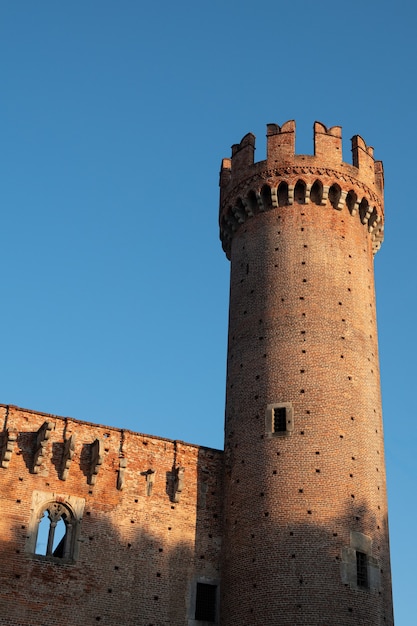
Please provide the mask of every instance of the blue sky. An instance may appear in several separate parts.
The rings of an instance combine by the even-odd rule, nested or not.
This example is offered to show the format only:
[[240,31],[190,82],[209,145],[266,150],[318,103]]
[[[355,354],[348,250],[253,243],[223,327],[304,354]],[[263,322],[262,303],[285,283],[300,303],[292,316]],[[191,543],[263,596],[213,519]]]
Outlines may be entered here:
[[1,402],[221,448],[223,440],[224,390],[228,297],[228,265],[217,237],[218,175],[221,160],[248,131],[257,134],[257,160],[264,159],[265,123],[297,120],[297,153],[312,153],[312,127],[315,120],[343,127],[344,159],[350,162],[350,136],[361,134],[385,165],[386,240],[376,258],[378,318],[385,427],[396,626],[410,626],[415,620],[414,564],[417,559],[417,544],[409,540],[417,519],[416,489],[415,314],[417,303],[412,182],[416,177],[416,114],[417,8],[414,2],[298,0],[289,2],[223,0],[146,3],[130,0],[74,0],[70,3],[25,0],[0,4],[0,158],[2,329]]

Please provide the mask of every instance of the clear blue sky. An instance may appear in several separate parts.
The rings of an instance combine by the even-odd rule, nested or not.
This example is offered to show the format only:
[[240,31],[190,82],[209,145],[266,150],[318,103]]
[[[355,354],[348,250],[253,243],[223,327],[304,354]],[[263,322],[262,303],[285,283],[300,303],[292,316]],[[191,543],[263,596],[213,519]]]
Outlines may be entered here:
[[0,402],[222,448],[223,440],[224,388],[228,297],[228,265],[217,238],[218,175],[221,158],[230,155],[230,146],[251,130],[257,135],[257,160],[264,158],[265,123],[297,119],[297,152],[312,153],[312,122],[343,126],[345,160],[350,161],[349,138],[361,134],[385,165],[386,195],[386,240],[376,259],[378,317],[383,391],[396,626],[417,624],[415,601],[417,542],[413,540],[417,519],[415,363],[416,357],[415,311],[417,306],[414,229],[417,129],[416,119],[417,5],[410,0],[394,3],[383,0],[256,2],[233,0],[141,2],[137,0],[5,1],[0,4],[0,106],[2,351],[0,385]]

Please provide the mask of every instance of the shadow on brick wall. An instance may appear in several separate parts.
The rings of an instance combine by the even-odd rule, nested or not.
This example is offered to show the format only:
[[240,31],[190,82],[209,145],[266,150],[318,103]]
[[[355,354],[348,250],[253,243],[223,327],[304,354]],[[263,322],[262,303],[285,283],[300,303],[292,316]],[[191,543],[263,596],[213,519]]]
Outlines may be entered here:
[[[375,624],[393,625],[391,610],[391,583],[389,574],[388,531],[386,518],[381,528],[365,502],[358,502],[348,507],[343,515],[334,517],[322,524],[309,523],[295,524],[264,515],[258,520],[253,519],[252,532],[247,532],[247,525],[238,545],[234,542],[233,555],[225,542],[222,558],[230,579],[222,578],[223,623],[229,623],[230,614],[252,616],[253,624],[262,624],[262,609],[268,617],[268,623],[290,626],[301,623],[311,626],[333,626],[337,624],[352,626]],[[356,583],[356,555],[352,547],[351,532],[359,534],[365,533],[365,528],[374,540],[369,556],[368,572],[373,573],[368,588],[359,589]],[[241,530],[238,519],[230,532],[238,534]],[[349,550],[354,560],[349,562]],[[310,604],[314,597],[314,611]],[[256,540],[262,537],[262,545]],[[239,564],[234,567],[231,562]]]
[[66,564],[25,553],[26,528],[15,526],[7,539],[0,541],[2,564],[0,576],[0,624],[11,626],[74,626],[100,623],[115,626],[158,626],[162,624],[183,624],[187,609],[189,589],[189,580],[192,576],[194,555],[189,546],[180,542],[172,549],[167,549],[163,540],[138,528],[131,532],[128,539],[121,538],[115,528],[101,517],[97,519],[88,515],[83,518],[79,558],[75,564]]

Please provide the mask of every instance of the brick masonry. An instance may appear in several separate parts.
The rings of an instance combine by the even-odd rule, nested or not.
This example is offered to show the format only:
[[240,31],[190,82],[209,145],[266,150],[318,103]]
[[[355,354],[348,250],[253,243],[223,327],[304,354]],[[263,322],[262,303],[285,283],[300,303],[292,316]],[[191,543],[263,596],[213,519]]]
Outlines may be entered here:
[[[220,221],[223,246],[231,262],[231,279],[226,413],[224,526],[222,564],[222,626],[272,623],[281,625],[392,624],[392,608],[373,266],[373,253],[379,248],[383,230],[382,164],[373,160],[372,151],[358,136],[352,141],[355,167],[342,162],[340,127],[329,129],[315,123],[315,156],[294,155],[295,124],[291,121],[282,127],[268,125],[267,160],[253,165],[254,137],[248,134],[222,163]],[[292,431],[280,437],[270,435],[264,415],[269,404],[290,403],[293,408]],[[358,588],[349,555],[356,554],[351,541],[356,536],[368,538],[370,588]]]
[[[0,571],[0,624],[30,626],[96,624],[156,626],[163,624],[185,624],[193,616],[190,602],[196,580],[219,580],[219,564],[222,479],[222,452],[212,449],[34,412],[0,405],[0,417],[5,428],[18,434],[8,467],[1,468],[0,525],[2,564]],[[34,491],[50,494],[52,500],[76,496],[85,501],[80,528],[78,559],[73,563],[35,555],[27,551]],[[46,422],[53,424],[38,473],[32,473],[37,431]],[[76,434],[75,452],[65,481],[61,479],[64,440]],[[95,484],[91,486],[91,444],[97,439],[102,442],[103,459],[96,476]],[[175,496],[175,468],[184,468],[182,491]],[[126,461],[123,489],[117,489],[121,459]],[[152,489],[149,495],[148,477],[154,471]]]
[[[252,626],[268,624],[318,626],[393,626],[373,265],[373,257],[383,238],[383,168],[360,136],[352,139],[353,165],[342,162],[341,127],[314,126],[314,156],[295,154],[295,122],[267,126],[267,159],[254,164],[255,137],[249,133],[232,150],[232,158],[223,160],[220,178],[220,231],[223,248],[231,262],[231,282],[226,407],[225,452],[0,404],[0,417],[3,427],[0,442],[0,534],[2,565],[0,572],[0,623],[9,626],[74,626],[97,623],[124,626],[199,626],[216,623],[226,626]],[[47,506],[53,520],[64,512],[70,529],[64,555],[48,556],[35,553],[38,522]],[[195,620],[196,582],[218,585],[221,596],[215,623]],[[285,432],[273,433],[273,410],[277,406],[285,409]],[[366,585],[358,583],[356,553],[364,555]]]

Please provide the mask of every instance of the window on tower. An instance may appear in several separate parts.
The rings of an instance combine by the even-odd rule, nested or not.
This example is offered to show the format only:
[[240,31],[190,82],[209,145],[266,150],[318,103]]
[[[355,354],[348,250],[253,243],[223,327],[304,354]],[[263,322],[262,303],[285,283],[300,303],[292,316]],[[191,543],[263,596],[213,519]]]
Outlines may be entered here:
[[372,538],[360,532],[351,530],[350,533],[350,544],[343,547],[341,554],[341,575],[343,583],[350,586],[354,590],[380,590],[381,585],[380,576],[380,565],[378,559],[372,555]]
[[291,403],[275,403],[267,406],[266,415],[266,427],[267,433],[271,436],[284,436],[289,434],[293,429],[293,409]]
[[369,584],[368,579],[368,559],[367,554],[356,550],[356,563],[357,583],[357,587],[368,588]]
[[285,407],[275,407],[273,410],[273,428],[274,432],[285,432],[287,424],[287,412]]

